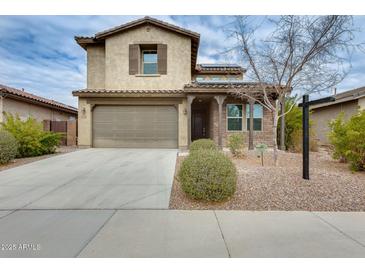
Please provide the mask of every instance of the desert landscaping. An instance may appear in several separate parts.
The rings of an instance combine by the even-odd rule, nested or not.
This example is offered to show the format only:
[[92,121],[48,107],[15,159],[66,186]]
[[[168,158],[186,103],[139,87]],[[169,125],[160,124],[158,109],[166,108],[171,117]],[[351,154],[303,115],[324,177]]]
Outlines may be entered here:
[[[261,166],[261,160],[255,151],[247,151],[242,159],[232,159],[237,169],[238,177],[236,191],[232,197],[222,202],[209,202],[194,200],[188,197],[182,190],[176,175],[174,181],[170,201],[170,209],[211,209],[234,210],[274,210],[307,211],[365,211],[365,172],[351,172],[346,164],[333,159],[326,149],[320,148],[319,152],[310,152],[310,180],[302,180],[302,154],[280,151],[278,167],[273,167],[272,152],[266,151],[264,158],[264,166]],[[178,157],[176,168],[177,173],[183,157]]]

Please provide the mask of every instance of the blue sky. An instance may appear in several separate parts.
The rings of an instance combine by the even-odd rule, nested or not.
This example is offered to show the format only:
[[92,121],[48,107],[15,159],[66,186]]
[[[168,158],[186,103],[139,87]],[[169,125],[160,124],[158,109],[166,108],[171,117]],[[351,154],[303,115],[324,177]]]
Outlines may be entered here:
[[[78,101],[72,96],[71,91],[77,89],[86,87],[86,52],[74,42],[74,35],[87,36],[111,27],[142,17],[143,16],[0,16],[0,83],[17,88],[23,88],[32,93],[71,105],[76,106]],[[200,33],[201,37],[198,59],[199,63],[229,62],[236,61],[234,57],[220,54],[235,43],[226,37],[225,28],[234,19],[229,16],[153,16],[160,19]],[[339,92],[365,85],[365,53],[358,52],[353,56],[351,72],[338,87]],[[356,38],[358,42],[365,42],[365,25],[365,16],[356,16],[355,25],[359,30]]]

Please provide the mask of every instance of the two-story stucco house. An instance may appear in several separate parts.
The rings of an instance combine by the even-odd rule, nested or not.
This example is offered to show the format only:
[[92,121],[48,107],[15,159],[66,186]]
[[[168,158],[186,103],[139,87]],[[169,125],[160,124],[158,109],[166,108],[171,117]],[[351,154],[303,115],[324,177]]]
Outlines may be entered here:
[[108,147],[175,148],[186,149],[193,140],[201,138],[211,138],[221,146],[225,146],[228,134],[242,131],[246,136],[246,142],[256,143],[263,142],[272,146],[272,115],[259,104],[249,103],[247,99],[234,97],[231,91],[245,89],[258,94],[258,84],[244,82],[245,69],[237,65],[221,64],[197,64],[200,34],[148,17],[140,19],[99,33],[92,37],[75,37],[77,43],[87,51],[87,88],[72,92],[79,99],[79,146],[84,147]]

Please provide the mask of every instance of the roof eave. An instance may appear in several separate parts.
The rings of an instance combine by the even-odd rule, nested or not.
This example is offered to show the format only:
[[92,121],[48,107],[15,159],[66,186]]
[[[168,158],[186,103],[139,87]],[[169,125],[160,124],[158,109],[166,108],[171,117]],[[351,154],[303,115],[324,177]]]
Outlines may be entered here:
[[91,44],[103,44],[106,42],[103,40],[97,40],[93,37],[87,37],[75,36],[74,38],[78,45],[80,45],[83,49],[87,50],[87,46]]
[[242,67],[216,67],[204,68],[199,65],[201,64],[197,64],[194,72],[196,74],[241,74],[246,73],[247,69],[246,69]]
[[127,23],[111,29],[104,31],[96,33],[95,36],[96,39],[101,39],[119,32],[125,30],[141,25],[146,23],[150,23],[154,25],[156,25],[162,28],[169,29],[174,32],[180,33],[180,34],[188,36],[193,37],[199,40],[200,38],[200,34],[195,32],[190,31],[159,20],[146,16],[146,17]]
[[338,99],[336,99],[336,101],[320,104],[311,106],[310,109],[318,109],[326,107],[333,106],[343,103],[347,103],[353,101],[360,100],[358,99],[363,98],[365,97],[365,93],[364,95],[356,96],[358,97],[353,97],[351,96]]
[[60,106],[61,105],[51,104],[47,103],[40,100],[38,100],[31,98],[26,97],[10,92],[7,90],[2,88],[0,91],[1,94],[6,94],[6,96],[12,99],[24,102],[30,103],[41,106],[51,109],[53,109],[64,112],[76,115],[78,114],[78,110],[76,108],[74,109],[69,108]]
[[152,95],[171,96],[178,96],[184,93],[184,89],[174,90],[118,90],[92,89],[83,89],[79,90],[76,90],[72,92],[73,96],[83,97],[96,96],[118,96],[139,95],[149,95],[154,94]]

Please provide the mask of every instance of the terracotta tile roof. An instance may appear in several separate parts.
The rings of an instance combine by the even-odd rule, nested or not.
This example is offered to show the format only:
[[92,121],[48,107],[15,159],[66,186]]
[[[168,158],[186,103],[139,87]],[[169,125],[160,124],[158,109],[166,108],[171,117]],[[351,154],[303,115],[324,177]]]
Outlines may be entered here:
[[[186,85],[184,87],[188,89],[191,88],[197,88],[218,89],[222,89],[243,88],[256,88],[260,87],[260,84],[256,82],[245,82],[239,81],[229,82],[225,81],[218,82],[220,81],[216,81],[196,82],[196,81]],[[266,87],[269,88],[275,88],[275,86],[267,83]]]
[[73,95],[84,94],[180,94],[184,92],[184,90],[173,89],[171,90],[133,90],[113,89],[79,89],[81,90],[77,90],[73,91]]
[[179,33],[199,39],[200,38],[200,34],[184,28],[165,22],[148,16],[135,20],[103,31],[99,32],[95,34],[95,38],[98,39],[121,31],[142,24],[146,23],[150,23],[162,26],[162,27],[167,28]]
[[40,103],[47,105],[52,108],[57,108],[64,111],[70,112],[76,114],[78,113],[78,109],[68,105],[52,100],[41,97],[24,91],[3,85],[0,84],[0,93],[14,95],[12,96],[17,96],[19,99],[22,98],[32,101]]
[[[225,82],[203,83],[193,82],[184,86],[184,89],[157,90],[145,90],[147,89],[139,90],[135,90],[113,89],[82,89],[73,91],[73,95],[75,96],[89,94],[179,94],[188,93],[197,89],[202,90],[211,90],[213,89],[218,91],[223,92],[227,91],[228,92],[234,88],[248,88],[246,89],[254,88],[258,88],[260,84],[252,82],[243,82],[229,83]],[[274,89],[274,85],[267,85],[267,88],[271,88]]]
[[196,69],[196,73],[209,72],[228,72],[226,73],[234,72],[243,73],[241,72],[246,72],[246,69],[245,69],[240,66],[236,64],[197,64]]

